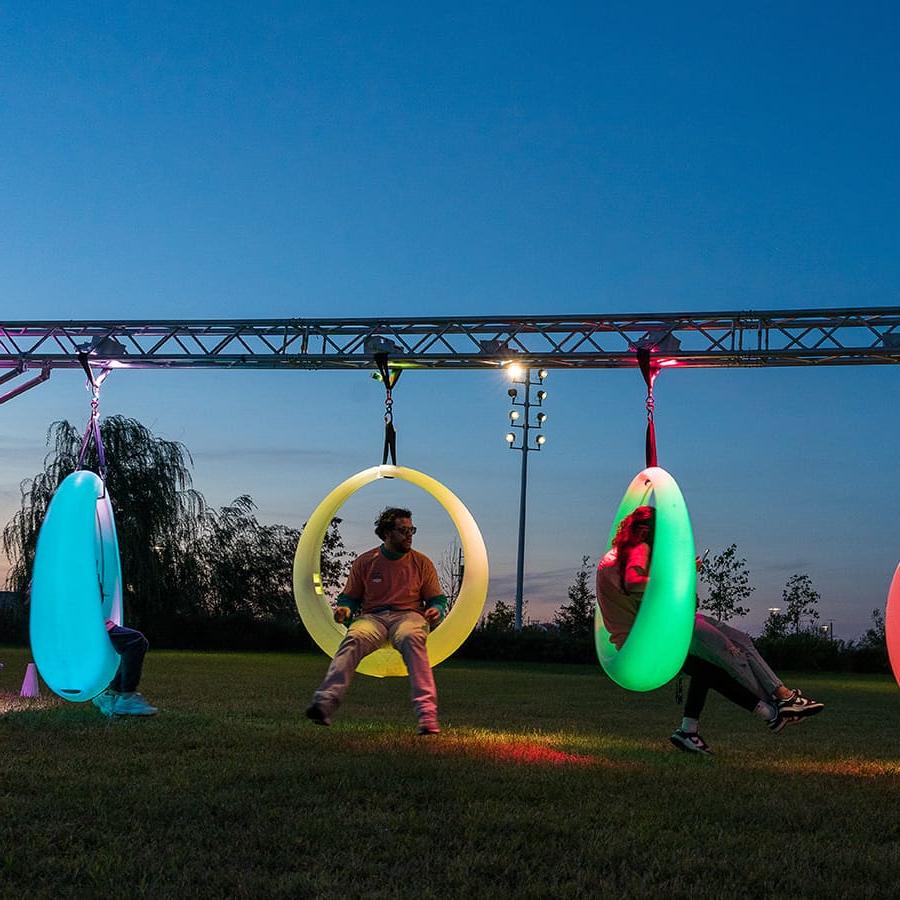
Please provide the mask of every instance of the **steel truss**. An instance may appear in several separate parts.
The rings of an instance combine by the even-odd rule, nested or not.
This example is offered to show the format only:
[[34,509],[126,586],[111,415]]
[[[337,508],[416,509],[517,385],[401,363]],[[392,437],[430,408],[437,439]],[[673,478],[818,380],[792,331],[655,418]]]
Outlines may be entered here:
[[[664,365],[695,367],[788,366],[886,364],[900,362],[900,306],[882,308],[518,317],[135,321],[57,321],[0,323],[0,369],[15,370],[0,377],[0,383],[32,369],[41,371],[27,386],[46,380],[52,369],[81,367],[79,354],[90,353],[91,363],[121,368],[372,369],[374,353],[388,352],[391,365],[432,369],[473,369],[497,367],[515,358],[531,366],[550,368],[611,368],[635,366],[635,348],[649,346]],[[27,389],[24,384],[9,394]]]

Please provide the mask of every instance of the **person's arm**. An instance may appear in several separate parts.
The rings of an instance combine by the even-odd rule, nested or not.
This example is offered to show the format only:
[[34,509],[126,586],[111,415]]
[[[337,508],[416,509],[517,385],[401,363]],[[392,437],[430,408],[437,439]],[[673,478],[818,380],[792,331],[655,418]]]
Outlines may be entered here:
[[441,594],[427,600],[423,614],[430,624],[435,624],[443,620],[446,614],[446,608],[449,601],[445,595]]
[[648,544],[643,543],[631,548],[626,562],[624,578],[624,585],[627,592],[632,593],[644,593],[649,580],[649,563],[650,549]]
[[338,595],[334,612],[334,618],[336,622],[341,623],[347,622],[360,612],[363,600],[350,597],[343,592]]
[[335,622],[342,623],[347,622],[354,616],[358,614],[362,606],[365,587],[359,559],[356,559],[352,565],[344,588],[337,597],[334,613]]

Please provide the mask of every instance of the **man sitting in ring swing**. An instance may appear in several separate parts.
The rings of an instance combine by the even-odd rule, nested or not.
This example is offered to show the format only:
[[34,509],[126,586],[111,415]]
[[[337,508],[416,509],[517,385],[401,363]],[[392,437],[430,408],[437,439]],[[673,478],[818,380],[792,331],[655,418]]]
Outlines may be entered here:
[[[681,725],[669,738],[678,750],[708,755],[713,753],[699,733],[699,719],[710,688],[763,719],[773,733],[780,733],[786,725],[796,724],[825,709],[823,704],[787,687],[766,663],[747,634],[698,613],[695,618],[694,629],[683,672],[691,676]],[[604,624],[614,645],[621,649],[632,627],[649,580],[656,511],[652,506],[638,507],[620,522],[610,550],[599,563],[597,574],[597,596]]]
[[375,523],[375,534],[383,540],[381,545],[360,555],[353,563],[344,590],[338,595],[334,618],[338,623],[353,620],[305,714],[314,724],[327,725],[342,700],[360,661],[388,641],[401,653],[409,673],[412,702],[418,718],[418,735],[439,734],[436,689],[426,647],[428,631],[444,617],[447,603],[433,563],[426,555],[412,549],[412,540],[415,533],[410,510],[390,507],[382,511]]

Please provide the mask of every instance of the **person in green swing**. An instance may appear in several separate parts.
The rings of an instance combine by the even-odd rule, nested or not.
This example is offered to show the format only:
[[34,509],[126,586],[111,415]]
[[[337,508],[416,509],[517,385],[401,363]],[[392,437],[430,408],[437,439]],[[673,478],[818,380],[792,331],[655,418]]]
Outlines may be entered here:
[[344,589],[338,596],[334,617],[337,622],[350,622],[349,628],[305,714],[315,724],[327,726],[345,694],[360,661],[388,641],[401,653],[409,673],[413,705],[418,718],[418,735],[439,734],[436,688],[426,646],[429,629],[443,619],[447,603],[434,565],[426,555],[412,549],[412,541],[416,531],[409,509],[390,507],[382,511],[375,523],[375,533],[382,541],[381,545],[360,555],[353,563]]
[[[767,664],[746,633],[698,613],[683,672],[691,677],[682,722],[669,739],[678,750],[711,756],[712,750],[699,734],[699,720],[710,688],[763,719],[772,733],[780,733],[786,725],[798,723],[824,709],[824,704],[803,695],[801,691],[789,689]],[[604,624],[614,645],[621,649],[630,631],[649,581],[656,509],[647,505],[638,507],[621,521],[609,552],[600,560],[597,573],[597,596]]]

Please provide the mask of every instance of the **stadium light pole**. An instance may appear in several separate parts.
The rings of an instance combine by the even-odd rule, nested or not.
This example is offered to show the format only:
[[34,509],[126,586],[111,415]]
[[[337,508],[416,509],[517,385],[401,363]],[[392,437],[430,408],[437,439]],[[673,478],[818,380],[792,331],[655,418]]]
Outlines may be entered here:
[[[536,377],[532,377],[532,369],[512,362],[507,368],[508,377],[514,385],[521,385],[523,397],[519,398],[519,388],[513,386],[507,391],[513,407],[509,412],[510,431],[505,435],[509,449],[521,451],[522,456],[521,471],[515,609],[514,628],[518,631],[523,627],[523,590],[528,457],[529,452],[541,450],[546,441],[546,436],[542,433],[537,434],[532,441],[530,432],[542,430],[547,417],[541,408],[547,397],[547,392],[541,387],[548,374],[546,369],[538,370]],[[541,388],[532,399],[532,388]]]

